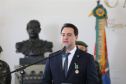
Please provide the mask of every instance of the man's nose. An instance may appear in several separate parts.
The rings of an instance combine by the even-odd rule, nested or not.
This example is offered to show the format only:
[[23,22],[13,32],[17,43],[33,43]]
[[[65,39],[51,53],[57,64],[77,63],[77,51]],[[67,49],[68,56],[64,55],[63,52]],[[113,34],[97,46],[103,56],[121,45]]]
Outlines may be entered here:
[[34,27],[30,29],[32,30],[30,31],[35,32],[35,28]]
[[65,34],[64,39],[68,39],[68,36],[66,35]]

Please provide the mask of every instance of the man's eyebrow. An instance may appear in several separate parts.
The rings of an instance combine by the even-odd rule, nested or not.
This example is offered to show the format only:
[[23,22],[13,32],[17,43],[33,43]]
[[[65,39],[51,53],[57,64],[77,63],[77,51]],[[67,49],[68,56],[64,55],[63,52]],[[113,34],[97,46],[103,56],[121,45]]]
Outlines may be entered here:
[[62,33],[60,34],[64,34],[66,33]]
[[71,33],[66,33],[69,34],[73,34]]
[[[68,34],[73,34],[71,33],[67,33]],[[65,34],[65,33],[61,33],[61,34]]]

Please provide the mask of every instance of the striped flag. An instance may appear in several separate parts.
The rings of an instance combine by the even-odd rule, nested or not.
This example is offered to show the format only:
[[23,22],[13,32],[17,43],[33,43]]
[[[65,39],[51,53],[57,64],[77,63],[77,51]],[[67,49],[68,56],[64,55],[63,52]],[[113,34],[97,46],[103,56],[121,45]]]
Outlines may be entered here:
[[108,57],[107,48],[106,38],[105,29],[106,22],[107,16],[107,12],[105,8],[101,5],[100,6],[98,1],[98,4],[91,14],[88,16],[94,15],[96,18],[96,41],[94,54],[95,58],[94,56],[95,60],[96,60],[98,61],[101,69],[103,81],[103,84],[111,84],[110,80],[109,69]]

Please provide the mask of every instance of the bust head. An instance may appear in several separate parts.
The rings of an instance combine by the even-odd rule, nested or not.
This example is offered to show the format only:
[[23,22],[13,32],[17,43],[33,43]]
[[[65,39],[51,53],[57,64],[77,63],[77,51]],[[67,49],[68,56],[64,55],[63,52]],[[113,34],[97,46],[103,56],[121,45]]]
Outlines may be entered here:
[[41,30],[39,21],[35,20],[33,20],[29,21],[29,23],[27,25],[27,31],[29,35],[29,36],[31,39],[35,39],[38,38],[38,34],[39,34]]

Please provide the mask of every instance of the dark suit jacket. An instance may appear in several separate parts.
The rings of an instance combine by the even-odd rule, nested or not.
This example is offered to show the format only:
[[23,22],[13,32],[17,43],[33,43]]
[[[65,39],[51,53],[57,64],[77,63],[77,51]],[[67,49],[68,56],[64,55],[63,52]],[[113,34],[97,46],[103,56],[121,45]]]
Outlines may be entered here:
[[[47,60],[45,70],[43,75],[42,82],[41,84],[82,84],[86,84],[86,81],[88,82],[87,84],[98,84],[98,76],[95,63],[93,56],[90,54],[80,50],[79,51],[78,47],[74,55],[68,71],[67,73],[67,77],[65,79],[65,76],[63,72],[62,63],[62,54],[60,54]],[[75,70],[75,62],[78,66],[79,73],[77,75],[75,72],[76,68]],[[50,56],[54,54],[56,53],[51,54]],[[53,79],[53,83],[52,82]]]

